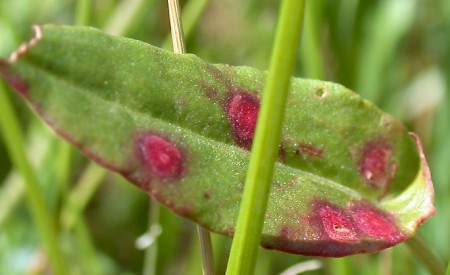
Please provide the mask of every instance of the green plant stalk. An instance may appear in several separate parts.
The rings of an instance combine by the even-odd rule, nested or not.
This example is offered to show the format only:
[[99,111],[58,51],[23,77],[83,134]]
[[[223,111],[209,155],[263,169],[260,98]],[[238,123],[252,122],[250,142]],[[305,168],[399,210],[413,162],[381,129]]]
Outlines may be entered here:
[[139,12],[146,4],[146,2],[150,2],[151,6],[156,0],[149,1],[141,0],[124,0],[119,3],[113,14],[105,25],[103,29],[108,33],[115,35],[122,35],[127,32],[133,22],[133,18],[135,18]]
[[[14,169],[11,170],[4,180],[0,189],[0,229],[4,226],[6,221],[13,215],[15,210],[22,202],[25,196],[25,185],[23,177]],[[45,156],[47,156],[50,150],[55,149],[51,145],[54,140],[48,139],[44,133],[44,139],[42,132],[37,129],[43,125],[34,120],[27,129],[28,137],[25,150],[27,153],[27,158],[36,171],[39,171],[45,166],[44,161]]]
[[[158,246],[157,237],[155,237],[155,241],[147,248],[145,253],[144,268],[143,275],[153,275],[157,274],[157,264],[158,250]],[[148,235],[151,231],[151,229],[159,223],[160,212],[160,205],[154,200],[150,199],[149,216],[149,224]]]
[[395,53],[395,48],[398,43],[412,23],[416,13],[417,2],[413,1],[380,1],[371,21],[368,23],[371,27],[365,36],[362,53],[358,60],[355,83],[355,90],[363,97],[377,104],[381,103],[382,98],[381,79],[383,79],[383,73],[387,67],[389,61]]
[[274,163],[277,158],[285,105],[291,74],[293,69],[296,52],[302,28],[304,12],[304,1],[296,0],[284,0],[281,4],[280,17],[277,28],[270,68],[265,88],[263,93],[262,104],[259,116],[242,200],[226,274],[253,274],[255,266],[257,251],[261,236],[274,167]]
[[83,218],[81,216],[77,221],[74,227],[74,230],[76,234],[80,249],[79,254],[81,258],[83,263],[83,267],[85,274],[98,275],[102,274],[100,267],[97,260],[95,248],[93,244],[89,230]]
[[66,230],[71,230],[78,219],[99,186],[106,173],[106,170],[91,161],[86,169],[85,169],[78,182],[70,193],[67,198],[66,203],[61,213],[61,222],[63,226]]
[[[308,4],[306,12],[305,19],[303,34],[304,37],[303,42],[300,47],[299,61],[303,64],[304,71],[304,75],[303,77],[307,78],[320,79],[324,79],[325,77],[324,69],[323,64],[324,64],[320,38],[319,20],[321,19],[322,15],[322,6],[324,2],[318,1],[313,1]],[[320,16],[316,15],[320,14]]]
[[350,258],[344,257],[341,258],[327,259],[326,260],[327,266],[327,270],[328,274],[335,275],[350,275],[351,273],[351,269]]
[[0,85],[0,110],[2,110],[2,115],[0,115],[0,129],[9,154],[14,165],[22,175],[25,180],[27,197],[31,213],[36,224],[39,234],[42,239],[52,265],[54,274],[65,274],[65,264],[63,260],[62,254],[58,246],[58,235],[48,205],[45,201],[36,176],[25,154],[24,147],[23,136],[18,121],[6,92],[2,85]]
[[91,0],[77,0],[75,16],[75,24],[78,25],[84,25],[82,26],[88,25],[90,15],[91,7]]
[[447,267],[446,275],[450,275],[450,259]]
[[427,270],[428,270],[429,274],[435,275],[439,275],[444,274],[445,270],[444,266],[439,259],[427,244],[417,235],[405,241],[405,243],[408,247],[415,257],[419,259]]
[[[184,36],[178,0],[168,0],[169,16],[171,29],[171,33],[173,46],[173,52],[180,54],[185,54],[186,50],[184,40]],[[210,233],[200,225],[197,225],[197,229],[199,237],[201,250],[203,274],[208,275],[214,275],[214,259],[211,240]]]
[[57,162],[55,170],[56,169],[55,181],[58,185],[60,199],[64,201],[68,195],[69,185],[70,172],[72,167],[71,158],[73,150],[70,144],[64,140],[60,139],[56,139],[58,150],[57,156],[55,158],[56,163]]

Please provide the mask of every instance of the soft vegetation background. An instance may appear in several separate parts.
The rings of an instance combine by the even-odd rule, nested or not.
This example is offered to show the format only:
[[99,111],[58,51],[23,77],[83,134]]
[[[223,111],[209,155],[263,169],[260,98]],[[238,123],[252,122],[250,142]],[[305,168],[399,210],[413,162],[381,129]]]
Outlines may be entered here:
[[[295,75],[338,82],[358,92],[401,120],[421,136],[430,165],[435,186],[437,215],[419,229],[419,233],[434,250],[442,261],[447,263],[450,256],[450,64],[450,0],[308,0],[305,27]],[[77,274],[141,274],[147,263],[144,251],[136,249],[135,242],[148,228],[150,203],[147,195],[112,173],[107,173],[88,162],[85,157],[58,139],[38,120],[12,91],[0,81],[0,92],[8,94],[19,117],[26,142],[25,147],[37,174],[61,233],[60,239],[71,269]],[[35,23],[86,24],[101,28],[111,33],[127,36],[171,49],[167,41],[169,30],[167,3],[161,0],[88,0],[91,10],[83,8],[81,0],[0,0],[0,58],[7,58],[14,49],[31,35],[31,25]],[[181,2],[182,7],[191,11],[186,17],[187,52],[196,54],[209,62],[251,66],[266,70],[268,66],[279,1],[259,0],[192,0]],[[26,203],[22,180],[13,167],[2,140],[0,140],[0,274],[32,274],[46,269],[47,261]],[[161,208],[159,220],[163,233],[158,237],[156,274],[201,274],[200,256],[195,225]],[[371,255],[360,255],[339,259],[318,259],[323,267],[308,274],[427,274],[405,245],[401,244],[391,249]],[[256,274],[277,274],[294,264],[312,259],[273,251],[260,250]],[[222,274],[225,269],[231,241],[224,237],[213,235],[217,273]]]

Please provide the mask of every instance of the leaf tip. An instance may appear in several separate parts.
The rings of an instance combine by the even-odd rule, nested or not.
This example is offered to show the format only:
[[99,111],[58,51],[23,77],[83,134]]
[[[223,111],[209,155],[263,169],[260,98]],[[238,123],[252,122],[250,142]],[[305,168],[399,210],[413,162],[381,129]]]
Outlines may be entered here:
[[429,206],[428,213],[424,215],[422,220],[418,222],[417,226],[421,224],[435,214],[434,199],[434,189],[431,174],[428,163],[426,159],[421,141],[418,135],[413,132],[411,132],[408,134],[412,136],[417,146],[420,158],[421,164],[421,168],[422,176],[424,180],[425,188],[427,195],[427,200],[428,198],[427,205]]

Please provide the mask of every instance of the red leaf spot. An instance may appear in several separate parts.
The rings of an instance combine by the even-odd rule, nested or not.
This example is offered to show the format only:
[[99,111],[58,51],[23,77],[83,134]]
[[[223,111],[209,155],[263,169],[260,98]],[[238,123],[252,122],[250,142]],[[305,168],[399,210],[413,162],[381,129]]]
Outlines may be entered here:
[[166,139],[154,134],[151,134],[144,137],[140,142],[139,146],[143,154],[146,163],[148,167],[153,173],[162,178],[171,178],[179,176],[181,174],[183,166],[183,161],[182,156],[180,150],[175,147],[171,142]]
[[360,231],[371,237],[384,240],[388,242],[397,242],[401,239],[403,234],[398,230],[394,222],[385,214],[379,210],[375,209],[368,205],[362,204],[363,205],[358,205],[352,208],[352,217],[355,224]]
[[205,193],[204,191],[203,196],[205,200],[209,200],[211,197],[210,193],[206,192]]
[[337,207],[329,205],[323,205],[318,209],[318,213],[325,230],[325,231],[330,238],[336,241],[343,242],[350,242],[357,241],[358,237],[351,220],[342,210]]
[[377,188],[384,188],[388,186],[395,172],[395,165],[391,161],[391,150],[388,146],[384,144],[374,143],[369,143],[364,146],[363,152],[358,164],[358,169],[361,174],[366,182],[372,187]]
[[234,133],[235,139],[238,145],[243,147],[249,149],[252,143],[255,131],[258,115],[260,103],[258,98],[250,94],[244,93],[239,93],[232,96],[227,105],[227,115],[232,127]]

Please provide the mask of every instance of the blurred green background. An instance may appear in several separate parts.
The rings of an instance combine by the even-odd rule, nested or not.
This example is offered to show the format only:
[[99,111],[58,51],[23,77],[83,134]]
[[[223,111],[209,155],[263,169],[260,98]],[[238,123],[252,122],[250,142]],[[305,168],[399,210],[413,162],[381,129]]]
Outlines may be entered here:
[[[377,104],[380,108],[400,119],[422,138],[434,181],[437,215],[420,228],[419,233],[443,262],[448,263],[450,253],[450,0],[307,0],[305,24],[295,75],[300,77],[321,79],[341,83]],[[4,83],[0,81],[0,92],[6,92],[12,101],[24,133],[25,147],[59,228],[62,248],[73,274],[142,274],[152,261],[145,258],[145,251],[137,248],[134,242],[149,229],[149,214],[156,209],[154,204],[150,204],[148,196],[118,176],[89,163],[85,157],[54,136]],[[36,23],[83,24],[94,26],[113,34],[126,36],[170,49],[167,3],[161,0],[0,0],[0,57],[4,59],[32,34],[31,25]],[[181,2],[184,18],[187,50],[212,63],[252,66],[264,70],[268,68],[279,2],[266,0],[191,0]],[[45,256],[25,199],[23,182],[13,166],[3,143],[0,139],[0,274],[44,274],[48,268],[48,260]],[[315,259],[260,249],[256,274],[278,274],[295,264],[312,260],[318,260],[322,267],[307,274],[428,274],[405,245],[401,244],[391,249],[370,255],[359,255],[337,259]],[[195,225],[161,208],[159,215],[159,223],[162,229],[157,246],[156,274],[201,274],[201,261]],[[226,266],[231,239],[213,235],[217,274],[223,274]]]

